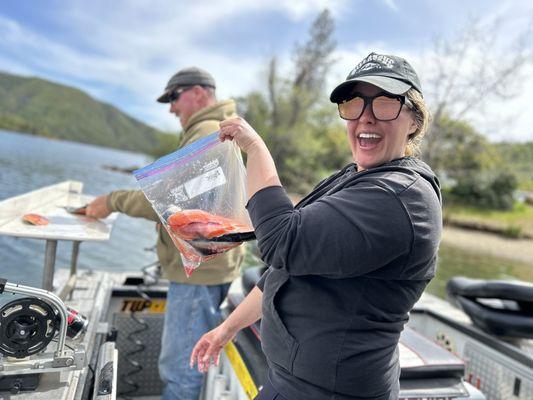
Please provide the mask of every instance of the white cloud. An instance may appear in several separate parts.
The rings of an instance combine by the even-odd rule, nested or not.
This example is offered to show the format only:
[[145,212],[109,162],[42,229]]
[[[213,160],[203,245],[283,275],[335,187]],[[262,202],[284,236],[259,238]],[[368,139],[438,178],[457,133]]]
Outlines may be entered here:
[[395,0],[383,0],[384,4],[392,10],[394,11],[398,11],[399,10],[398,5],[397,5]]

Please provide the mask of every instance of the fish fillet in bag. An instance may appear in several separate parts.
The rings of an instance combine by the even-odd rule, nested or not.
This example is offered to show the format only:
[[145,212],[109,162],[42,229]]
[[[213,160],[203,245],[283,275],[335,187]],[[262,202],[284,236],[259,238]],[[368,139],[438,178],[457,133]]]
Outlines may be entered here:
[[162,223],[180,252],[187,277],[203,262],[240,245],[245,241],[255,239],[250,219],[245,208],[246,200],[246,173],[241,154],[237,146],[231,141],[220,142],[218,132],[215,132],[155,161],[151,164],[133,172],[145,195],[159,216]]

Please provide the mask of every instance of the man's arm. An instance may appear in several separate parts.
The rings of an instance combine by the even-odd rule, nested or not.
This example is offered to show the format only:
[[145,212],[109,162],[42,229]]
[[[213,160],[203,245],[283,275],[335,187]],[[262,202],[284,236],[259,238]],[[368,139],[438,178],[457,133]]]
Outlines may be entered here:
[[108,195],[102,195],[97,197],[90,203],[88,205],[86,209],[86,215],[90,217],[99,218],[105,218],[110,215],[112,211],[108,208]]
[[87,216],[98,218],[105,218],[112,212],[120,212],[132,217],[137,217],[152,220],[156,222],[160,221],[158,216],[151,204],[146,198],[144,194],[141,190],[131,191],[126,191],[116,191],[106,195],[99,196],[88,205],[86,212]]

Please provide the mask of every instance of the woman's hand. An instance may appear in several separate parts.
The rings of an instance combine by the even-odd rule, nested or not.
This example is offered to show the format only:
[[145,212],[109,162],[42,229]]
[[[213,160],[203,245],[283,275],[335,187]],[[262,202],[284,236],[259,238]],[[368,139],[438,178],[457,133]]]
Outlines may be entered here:
[[230,340],[234,338],[237,332],[257,321],[261,318],[261,312],[262,292],[256,285],[244,299],[222,324],[202,336],[193,348],[190,359],[190,364],[191,368],[197,363],[199,372],[204,372],[208,370],[211,360],[218,366],[220,353],[223,348]]
[[220,353],[224,346],[235,336],[236,332],[233,332],[227,329],[224,323],[203,335],[193,348],[190,359],[190,367],[193,368],[194,364],[197,364],[199,372],[206,372],[210,365],[212,359],[215,365],[219,364]]
[[234,140],[241,150],[247,153],[260,146],[265,145],[262,139],[259,135],[245,120],[239,117],[227,119],[220,123],[220,136],[221,141],[230,140]]

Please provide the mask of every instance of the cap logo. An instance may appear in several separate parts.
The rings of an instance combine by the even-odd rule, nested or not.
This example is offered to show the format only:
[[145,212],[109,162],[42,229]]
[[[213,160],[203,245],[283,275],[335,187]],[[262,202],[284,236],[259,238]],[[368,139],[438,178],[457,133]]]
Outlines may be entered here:
[[349,76],[353,76],[355,74],[360,73],[367,70],[374,69],[393,69],[396,63],[393,59],[385,55],[381,55],[372,53],[363,60],[350,72]]

